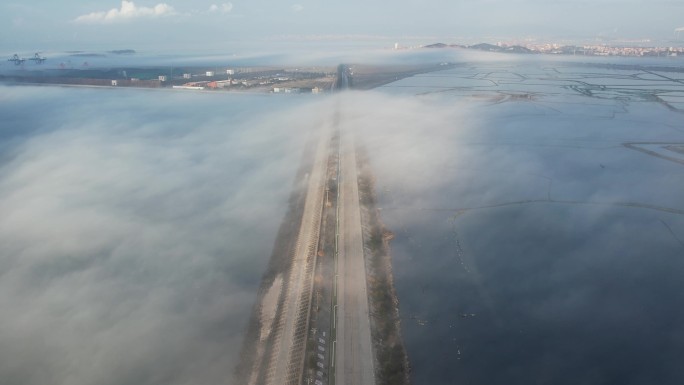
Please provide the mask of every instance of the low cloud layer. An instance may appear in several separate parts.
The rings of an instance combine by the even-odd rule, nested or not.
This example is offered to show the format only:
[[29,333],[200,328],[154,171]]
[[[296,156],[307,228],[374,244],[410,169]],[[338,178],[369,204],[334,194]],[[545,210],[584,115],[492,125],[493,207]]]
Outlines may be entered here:
[[[0,378],[3,385],[98,384],[230,384],[251,310],[300,163],[303,141],[324,117],[303,109],[296,100],[251,95],[210,95],[136,91],[64,90],[53,88],[1,88],[0,125],[0,287]],[[43,114],[32,114],[38,103]]]
[[[442,72],[405,79],[382,89],[391,96],[352,94],[343,104],[343,127],[358,131],[370,155],[383,222],[396,235],[392,242],[393,272],[398,291],[403,333],[411,362],[413,382],[422,384],[462,382],[528,384],[530,373],[539,373],[551,383],[646,382],[681,383],[684,375],[676,363],[682,340],[673,341],[671,335],[682,335],[681,318],[676,310],[683,305],[681,277],[684,267],[680,239],[684,233],[684,219],[681,215],[640,207],[623,207],[610,204],[621,201],[683,210],[684,169],[678,164],[631,151],[620,144],[632,140],[681,142],[684,137],[680,115],[656,103],[628,103],[622,98],[592,98],[572,94],[560,84],[544,86],[535,80],[535,100],[495,102],[493,88],[517,93],[525,89],[523,82],[505,80],[514,72],[531,79],[544,78],[542,67],[560,69],[559,78],[591,72],[591,83],[610,84],[621,72],[546,63],[518,63],[514,65],[480,63],[451,70],[452,77]],[[467,89],[473,78],[491,72],[504,86]],[[587,345],[597,354],[588,358]],[[494,361],[500,370],[490,371]]]
[[174,15],[176,13],[173,7],[165,3],[160,3],[152,7],[136,6],[134,2],[123,0],[120,8],[115,8],[105,11],[94,12],[76,17],[74,21],[78,23],[111,23],[125,21],[142,18],[154,18]]

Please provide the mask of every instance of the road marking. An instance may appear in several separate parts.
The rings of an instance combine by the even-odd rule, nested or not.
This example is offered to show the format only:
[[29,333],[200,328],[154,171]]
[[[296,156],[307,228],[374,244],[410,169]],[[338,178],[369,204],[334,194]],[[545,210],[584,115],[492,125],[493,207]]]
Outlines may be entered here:
[[336,327],[337,310],[338,306],[336,305],[334,305],[333,318],[333,329],[337,328]]

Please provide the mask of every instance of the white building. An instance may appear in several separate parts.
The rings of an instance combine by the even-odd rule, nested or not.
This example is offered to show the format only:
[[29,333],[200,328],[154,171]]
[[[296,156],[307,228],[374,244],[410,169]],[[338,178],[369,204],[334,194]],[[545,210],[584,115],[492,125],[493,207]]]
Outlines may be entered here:
[[112,86],[116,86],[118,85],[118,81],[116,80],[112,80],[111,83]]
[[299,88],[290,88],[274,87],[273,89],[273,93],[301,93],[301,89]]
[[158,80],[163,82],[167,81],[167,76],[165,75],[160,75],[158,78]]
[[199,86],[195,86],[179,85],[181,86],[176,85],[171,87],[174,89],[178,89],[197,90],[204,90],[205,88],[206,87]]
[[235,70],[231,69],[227,69],[226,71],[227,75],[233,75],[235,74]]
[[190,79],[192,78],[192,74],[188,73],[184,73],[186,74],[183,74],[183,78],[186,79]]
[[206,74],[207,77],[213,77],[215,75],[214,71],[207,71]]

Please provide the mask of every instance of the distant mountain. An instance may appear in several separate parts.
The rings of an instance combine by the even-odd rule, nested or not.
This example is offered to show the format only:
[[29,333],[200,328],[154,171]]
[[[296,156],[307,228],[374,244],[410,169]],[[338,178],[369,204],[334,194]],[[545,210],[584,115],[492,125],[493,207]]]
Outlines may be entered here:
[[468,46],[467,48],[480,50],[484,51],[495,52],[501,52],[524,53],[526,54],[535,53],[535,51],[528,49],[528,48],[516,45],[512,46],[508,46],[502,47],[503,46],[494,45],[486,43],[475,44],[477,45]]
[[486,51],[494,52],[498,52],[502,51],[502,47],[499,46],[486,43],[482,43],[474,45],[468,46],[467,47],[467,48]]
[[107,51],[110,53],[120,55],[131,55],[136,53],[136,51],[132,49],[124,49],[122,50],[115,50]]
[[433,49],[438,48],[465,48],[478,50],[492,52],[526,53],[525,54],[535,53],[535,51],[528,49],[528,48],[516,45],[514,46],[501,46],[484,43],[477,44],[468,46],[464,46],[455,44],[435,43],[428,45],[422,47],[425,48],[429,48]]
[[436,43],[429,45],[423,47],[426,48],[444,48],[448,47],[448,45],[443,43]]
[[463,47],[460,45],[452,44],[438,43],[434,43],[436,44],[432,44],[424,46],[422,47],[424,48],[459,48]]
[[525,47],[519,46],[515,45],[517,46],[513,46],[505,47],[504,51],[507,52],[522,53],[531,54],[536,52],[532,50]]

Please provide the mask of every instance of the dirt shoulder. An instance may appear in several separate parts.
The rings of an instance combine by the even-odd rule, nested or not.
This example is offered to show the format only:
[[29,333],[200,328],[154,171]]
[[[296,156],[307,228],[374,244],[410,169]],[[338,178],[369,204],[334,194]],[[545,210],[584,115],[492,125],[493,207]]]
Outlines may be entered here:
[[376,207],[375,186],[375,181],[371,171],[368,156],[364,148],[357,143],[358,178],[364,245],[364,255],[366,263],[368,292],[370,308],[371,332],[374,354],[376,361],[375,366],[377,385],[408,385],[410,381],[410,365],[401,334],[401,324],[399,316],[399,304],[394,285],[389,241],[393,238],[393,234],[385,228]]

